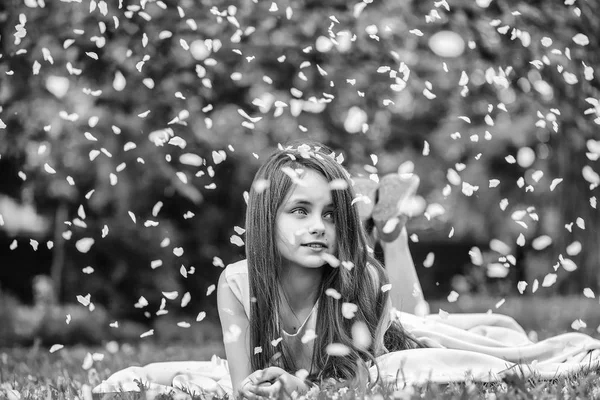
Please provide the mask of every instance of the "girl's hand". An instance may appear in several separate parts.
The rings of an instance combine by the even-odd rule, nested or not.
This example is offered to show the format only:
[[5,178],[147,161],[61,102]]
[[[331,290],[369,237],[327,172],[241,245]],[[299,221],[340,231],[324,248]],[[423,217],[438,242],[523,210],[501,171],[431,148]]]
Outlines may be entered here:
[[304,381],[278,367],[270,367],[265,369],[256,371],[249,376],[244,381],[240,390],[240,394],[245,398],[252,400],[258,400],[266,398],[281,397],[286,399],[291,397],[292,392],[304,393],[309,389]]
[[283,369],[274,367],[264,369],[255,371],[242,381],[241,387],[239,390],[239,396],[245,399],[256,400],[262,398],[256,392],[259,386],[263,387],[266,386],[271,386],[273,382],[282,374],[285,372]]

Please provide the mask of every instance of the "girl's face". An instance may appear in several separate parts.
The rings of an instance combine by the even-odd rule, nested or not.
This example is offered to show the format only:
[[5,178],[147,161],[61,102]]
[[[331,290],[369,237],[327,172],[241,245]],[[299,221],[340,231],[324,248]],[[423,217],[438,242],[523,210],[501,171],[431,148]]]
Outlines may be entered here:
[[305,169],[298,181],[292,188],[284,201],[279,208],[276,220],[276,242],[277,248],[286,266],[297,266],[307,268],[318,268],[326,264],[321,255],[327,253],[335,256],[337,243],[334,222],[334,207],[328,182],[320,173],[310,169]]

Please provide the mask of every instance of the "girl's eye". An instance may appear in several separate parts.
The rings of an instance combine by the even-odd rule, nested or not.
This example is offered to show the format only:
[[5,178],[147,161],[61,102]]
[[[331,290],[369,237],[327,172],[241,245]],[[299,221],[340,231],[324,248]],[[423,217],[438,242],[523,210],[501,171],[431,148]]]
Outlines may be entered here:
[[292,214],[306,215],[307,213],[305,209],[303,208],[296,208],[291,211]]
[[328,212],[324,214],[324,218],[331,220],[333,220],[334,216],[334,214],[331,210],[330,212]]

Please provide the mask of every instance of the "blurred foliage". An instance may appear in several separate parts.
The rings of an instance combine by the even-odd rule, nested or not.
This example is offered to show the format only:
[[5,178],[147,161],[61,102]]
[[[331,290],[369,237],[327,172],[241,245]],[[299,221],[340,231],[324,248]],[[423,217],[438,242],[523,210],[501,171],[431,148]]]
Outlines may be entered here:
[[[78,1],[6,0],[0,6],[0,191],[36,208],[52,222],[53,230],[38,238],[41,247],[52,241],[54,275],[58,278],[62,301],[91,292],[93,301],[106,305],[112,314],[133,316],[140,296],[148,300],[147,317],[163,307],[164,292],[179,291],[172,308],[178,309],[184,292],[191,293],[190,313],[214,309],[212,286],[221,270],[217,256],[226,264],[243,257],[243,249],[229,243],[235,225],[242,226],[245,207],[243,195],[263,157],[278,143],[299,137],[317,139],[345,153],[345,164],[354,174],[388,173],[411,160],[422,181],[419,193],[429,205],[440,204],[446,212],[435,217],[418,216],[408,226],[422,245],[449,242],[482,249],[484,262],[474,267],[468,278],[474,283],[456,289],[473,290],[487,281],[486,264],[506,264],[511,272],[510,291],[516,292],[516,281],[541,282],[566,257],[579,267],[571,273],[559,268],[558,283],[542,290],[549,293],[600,289],[599,215],[596,204],[599,112],[599,67],[600,4],[593,0],[575,2],[486,0],[361,2],[297,0],[228,2],[180,0],[148,1]],[[462,272],[447,254],[436,253],[435,270]],[[541,252],[532,247],[534,239],[547,234],[553,242]],[[437,295],[434,280],[424,283],[426,294]],[[20,246],[29,246],[29,239],[16,236]],[[89,276],[81,271],[88,265],[95,271]],[[550,184],[557,178],[564,179],[553,189]]]

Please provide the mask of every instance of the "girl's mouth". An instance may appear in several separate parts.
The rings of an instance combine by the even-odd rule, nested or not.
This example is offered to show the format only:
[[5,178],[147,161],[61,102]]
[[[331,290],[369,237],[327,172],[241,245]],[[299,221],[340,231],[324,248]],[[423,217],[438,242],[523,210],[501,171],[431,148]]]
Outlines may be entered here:
[[327,247],[325,244],[321,243],[307,243],[309,244],[305,244],[302,246],[308,247],[312,249],[318,250],[322,249],[326,249]]

